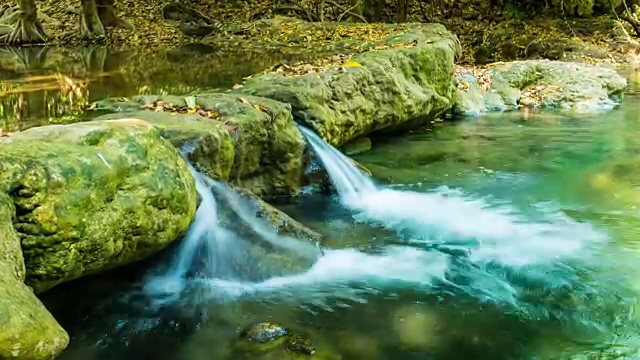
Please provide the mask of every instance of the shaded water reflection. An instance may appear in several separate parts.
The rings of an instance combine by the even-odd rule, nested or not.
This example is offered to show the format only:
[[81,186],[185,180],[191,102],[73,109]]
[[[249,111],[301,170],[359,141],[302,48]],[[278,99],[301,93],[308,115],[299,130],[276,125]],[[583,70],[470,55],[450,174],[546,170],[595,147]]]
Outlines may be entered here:
[[91,102],[109,97],[126,97],[143,94],[185,94],[206,89],[228,89],[248,75],[261,71],[283,62],[291,63],[310,60],[322,55],[313,51],[305,51],[250,49],[217,48],[210,45],[193,44],[175,49],[151,51],[147,50],[113,51],[106,48],[80,48],[74,49],[42,47],[0,48],[0,130],[9,131],[23,130],[29,127],[51,123],[61,123],[77,121],[94,116],[92,112],[84,113]]

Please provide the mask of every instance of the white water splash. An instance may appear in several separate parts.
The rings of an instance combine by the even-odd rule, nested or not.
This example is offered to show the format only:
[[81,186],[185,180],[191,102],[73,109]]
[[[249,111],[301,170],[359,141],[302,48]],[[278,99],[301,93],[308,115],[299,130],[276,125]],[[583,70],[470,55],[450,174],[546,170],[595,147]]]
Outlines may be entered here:
[[325,167],[340,197],[342,204],[353,211],[357,220],[377,223],[389,229],[401,231],[416,240],[431,244],[442,244],[466,247],[471,261],[494,261],[507,266],[522,266],[557,260],[562,257],[576,256],[586,245],[604,237],[587,224],[580,224],[559,213],[549,214],[544,222],[532,222],[521,215],[513,208],[507,205],[494,207],[480,199],[468,197],[463,194],[441,189],[428,193],[379,188],[346,157],[312,131],[301,127],[302,132]]

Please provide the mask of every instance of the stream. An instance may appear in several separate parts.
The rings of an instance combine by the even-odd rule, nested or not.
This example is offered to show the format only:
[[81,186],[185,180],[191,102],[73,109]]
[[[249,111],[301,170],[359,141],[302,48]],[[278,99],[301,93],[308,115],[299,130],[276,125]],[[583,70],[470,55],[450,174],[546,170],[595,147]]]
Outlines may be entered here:
[[[195,173],[202,201],[190,232],[183,240],[155,258],[103,276],[86,278],[56,287],[41,298],[72,338],[60,360],[153,359],[365,359],[369,360],[414,359],[631,359],[640,357],[640,318],[636,313],[640,287],[636,272],[640,265],[640,182],[640,125],[638,114],[640,98],[632,94],[615,110],[599,114],[575,116],[527,110],[470,118],[400,135],[372,137],[373,149],[353,157],[372,172],[371,178],[358,170],[347,158],[302,127],[301,131],[330,175],[335,191],[332,195],[310,192],[277,207],[303,224],[325,235],[322,254],[313,246],[277,236],[262,228],[235,203],[234,192],[222,184]],[[0,124],[10,131],[53,122],[77,121],[91,116],[74,107],[78,98],[128,96],[161,88],[171,82],[169,90],[231,85],[253,70],[236,71],[236,78],[201,73],[209,83],[144,74],[123,85],[124,74],[148,72],[143,66],[125,71],[115,66],[116,75],[98,76],[80,89],[70,86],[4,95],[1,100]],[[240,330],[254,321],[274,321],[309,336],[318,352],[312,357],[271,348],[258,358],[235,346]],[[295,273],[282,272],[271,264],[256,266],[257,254],[243,249],[249,235],[283,248],[310,264]],[[235,221],[223,223],[217,219],[222,208],[234,212]],[[11,68],[14,81],[35,73]],[[257,67],[288,59],[277,56],[258,61]],[[196,260],[205,259],[201,272],[192,271]],[[38,76],[51,71],[39,69]]]

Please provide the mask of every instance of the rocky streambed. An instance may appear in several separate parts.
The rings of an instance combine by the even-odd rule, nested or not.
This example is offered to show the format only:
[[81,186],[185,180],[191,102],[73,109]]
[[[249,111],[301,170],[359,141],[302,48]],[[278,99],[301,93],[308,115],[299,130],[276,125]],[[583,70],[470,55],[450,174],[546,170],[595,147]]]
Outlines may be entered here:
[[246,191],[276,228],[316,241],[322,237],[260,200],[297,195],[303,186],[315,181],[307,171],[313,159],[296,124],[308,126],[333,145],[350,149],[366,142],[367,136],[425,127],[451,113],[469,115],[528,106],[548,107],[568,111],[591,111],[613,108],[626,88],[626,80],[612,70],[595,66],[549,61],[529,61],[496,64],[474,71],[456,68],[455,60],[460,50],[456,37],[439,24],[411,24],[388,29],[388,35],[366,44],[365,49],[341,60],[302,68],[280,67],[252,77],[226,91],[194,93],[186,96],[151,95],[106,99],[95,103],[92,108],[111,112],[87,122],[37,127],[0,139],[0,247],[4,256],[0,265],[0,279],[5,289],[0,297],[0,312],[7,321],[0,331],[0,358],[27,359],[51,359],[67,347],[68,336],[37,298],[39,293],[84,276],[101,273],[145,259],[183,237],[194,218],[198,202],[194,178],[188,169],[188,161],[198,170]]

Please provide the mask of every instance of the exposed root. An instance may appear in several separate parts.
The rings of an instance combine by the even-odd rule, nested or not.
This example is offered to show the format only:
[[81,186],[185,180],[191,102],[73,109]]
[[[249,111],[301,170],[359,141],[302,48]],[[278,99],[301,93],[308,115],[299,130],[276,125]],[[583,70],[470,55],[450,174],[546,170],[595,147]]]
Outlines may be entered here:
[[37,17],[31,17],[31,18],[21,11],[17,11],[0,19],[0,43],[9,44],[24,44],[45,43],[49,37],[48,34]]
[[104,27],[114,27],[123,28],[129,30],[135,30],[135,27],[130,23],[120,18],[115,14],[114,7],[114,0],[96,0],[97,4],[98,11],[98,15]]
[[82,9],[80,19],[80,37],[84,39],[90,39],[104,37],[106,36],[106,32],[104,27],[99,17],[96,5],[94,0],[81,0]]

